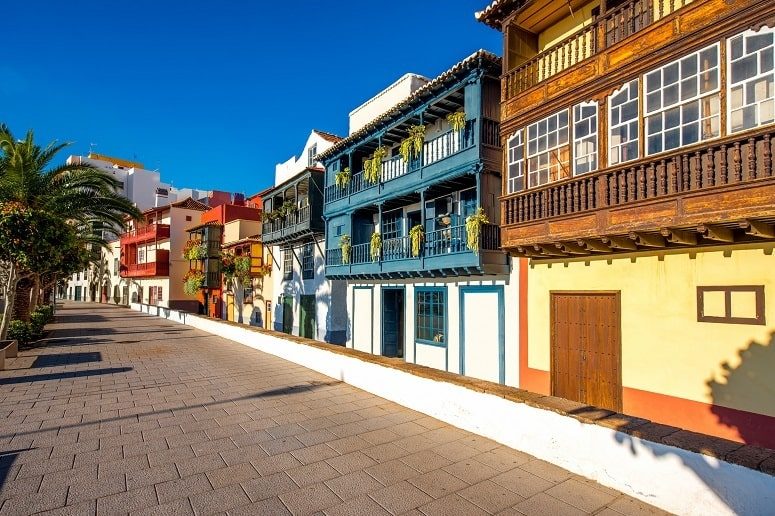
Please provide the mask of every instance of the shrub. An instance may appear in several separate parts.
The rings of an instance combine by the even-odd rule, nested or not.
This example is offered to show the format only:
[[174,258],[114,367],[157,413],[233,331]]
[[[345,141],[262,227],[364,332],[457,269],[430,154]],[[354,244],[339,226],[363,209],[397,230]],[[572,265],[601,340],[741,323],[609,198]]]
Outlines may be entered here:
[[36,340],[40,338],[43,334],[44,326],[48,322],[46,314],[39,311],[35,311],[30,314],[30,324],[31,334],[32,340]]
[[9,325],[7,335],[9,340],[17,340],[19,345],[25,345],[33,340],[32,327],[31,323],[19,320],[12,320]]
[[43,314],[45,317],[45,323],[53,322],[54,316],[53,305],[40,305],[33,313],[37,312]]

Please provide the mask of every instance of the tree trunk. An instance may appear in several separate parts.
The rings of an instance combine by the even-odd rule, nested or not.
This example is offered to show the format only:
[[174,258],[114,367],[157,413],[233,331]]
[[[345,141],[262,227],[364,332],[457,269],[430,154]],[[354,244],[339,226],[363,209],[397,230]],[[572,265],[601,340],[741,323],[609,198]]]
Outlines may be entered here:
[[0,323],[0,340],[6,340],[7,332],[11,319],[11,315],[14,309],[16,289],[18,280],[15,267],[12,263],[9,268],[7,283],[4,285],[5,291],[5,305],[3,310],[2,319]]
[[33,277],[33,283],[30,295],[30,299],[29,308],[30,313],[37,308],[39,303],[41,286],[40,281],[40,275],[36,273]]
[[13,320],[21,320],[27,322],[30,320],[30,296],[34,281],[29,276],[18,280],[16,287],[16,297],[12,314]]

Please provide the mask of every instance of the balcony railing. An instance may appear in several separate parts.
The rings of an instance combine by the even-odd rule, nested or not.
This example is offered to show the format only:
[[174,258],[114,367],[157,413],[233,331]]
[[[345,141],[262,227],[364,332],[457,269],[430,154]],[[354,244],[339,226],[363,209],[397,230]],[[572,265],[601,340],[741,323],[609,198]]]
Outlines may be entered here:
[[151,262],[130,264],[121,263],[120,267],[120,277],[125,278],[131,278],[169,276],[169,250],[158,249],[155,253],[155,261]]
[[150,224],[126,232],[120,235],[120,240],[124,242],[124,243],[166,239],[170,237],[170,226],[166,224]]
[[[420,251],[420,256],[412,256],[411,238],[409,236],[387,239],[383,241],[380,259],[372,260],[370,243],[355,244],[351,248],[350,264],[355,265],[381,261],[388,262],[407,259],[417,259],[421,256],[430,257],[472,252],[467,245],[467,230],[465,225],[460,225],[433,231],[427,233]],[[480,230],[480,250],[489,250],[496,251],[500,249],[500,235],[499,226],[492,224],[483,224]],[[340,248],[326,250],[326,265],[331,266],[348,265],[342,263],[342,257]]]
[[623,40],[690,3],[693,0],[632,0],[608,12],[580,30],[541,52],[529,60],[502,76],[502,100],[506,101],[559,73],[595,55],[602,50]]
[[768,131],[755,134],[739,135],[682,149],[629,164],[610,168],[594,173],[514,194],[502,200],[502,210],[504,225],[518,224],[590,211],[600,208],[623,205],[631,203],[702,190],[713,187],[736,184],[773,176],[773,163],[772,136]]
[[310,222],[310,206],[308,205],[300,208],[295,212],[288,215],[285,218],[263,223],[262,232],[265,241],[270,240],[274,240],[286,236],[291,235],[308,227]]
[[[415,171],[422,167],[431,165],[457,154],[474,146],[475,142],[475,120],[467,120],[465,128],[458,130],[449,130],[425,142],[420,159],[413,159],[407,164],[400,155],[391,158],[382,162],[381,175],[381,182],[385,183]],[[348,185],[344,187],[329,185],[326,189],[325,202],[332,202],[378,185],[365,180],[362,170],[352,176]],[[489,129],[487,144],[498,146],[498,139]],[[497,122],[495,125],[497,134]],[[487,125],[491,128],[492,124]]]

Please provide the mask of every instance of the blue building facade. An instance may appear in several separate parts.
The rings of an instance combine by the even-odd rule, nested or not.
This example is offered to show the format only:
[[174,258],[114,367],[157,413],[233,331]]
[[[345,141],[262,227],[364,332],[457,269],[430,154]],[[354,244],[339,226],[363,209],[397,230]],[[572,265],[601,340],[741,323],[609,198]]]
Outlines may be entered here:
[[[414,91],[406,98],[317,157],[325,164],[326,277],[347,282],[348,330],[347,347],[498,382],[516,385],[518,372],[517,333],[518,290],[508,255],[500,250],[498,198],[502,187],[502,148],[499,140],[500,58],[480,50]],[[513,317],[506,317],[506,305],[515,311]]]

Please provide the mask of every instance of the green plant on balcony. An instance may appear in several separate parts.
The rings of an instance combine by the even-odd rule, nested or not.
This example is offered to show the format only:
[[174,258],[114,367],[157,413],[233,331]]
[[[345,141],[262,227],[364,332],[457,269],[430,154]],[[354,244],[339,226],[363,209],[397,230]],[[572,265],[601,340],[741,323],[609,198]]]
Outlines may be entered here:
[[207,246],[200,238],[195,238],[187,241],[184,246],[183,253],[184,259],[191,260],[200,260],[206,258],[208,254]]
[[197,270],[190,270],[185,274],[184,279],[183,291],[186,295],[193,296],[197,295],[200,289],[204,286],[205,280],[205,276],[204,272]]
[[374,232],[371,237],[370,242],[370,254],[372,261],[377,261],[381,258],[382,245],[382,241],[381,234],[377,232]]
[[466,122],[466,116],[465,112],[455,112],[447,115],[446,119],[453,131],[458,131],[462,130],[465,126]]
[[284,201],[282,205],[278,208],[279,217],[284,219],[298,211],[298,209],[294,201],[289,199],[289,200]]
[[374,152],[371,157],[364,162],[364,178],[369,182],[374,183],[378,183],[380,179],[382,161],[387,154],[387,149],[380,145]]
[[480,247],[480,238],[482,225],[489,224],[489,220],[482,207],[479,207],[474,214],[466,218],[467,246],[474,254],[478,254]]
[[251,276],[251,261],[249,256],[237,256],[231,251],[224,251],[221,256],[221,269],[228,287],[235,280],[239,281],[239,285],[246,285],[250,282]]
[[412,158],[416,158],[420,156],[422,151],[426,129],[424,125],[414,125],[409,128],[409,136],[401,142],[399,151],[404,161],[409,162]]
[[350,236],[345,234],[340,237],[341,261],[342,264],[349,264],[350,260],[351,252],[352,248]]
[[413,257],[419,257],[421,250],[425,237],[425,233],[423,225],[418,224],[410,229],[409,234],[411,245],[411,251]]
[[351,177],[351,171],[350,167],[346,167],[339,172],[335,173],[335,182],[336,186],[340,188],[344,188],[350,183]]

